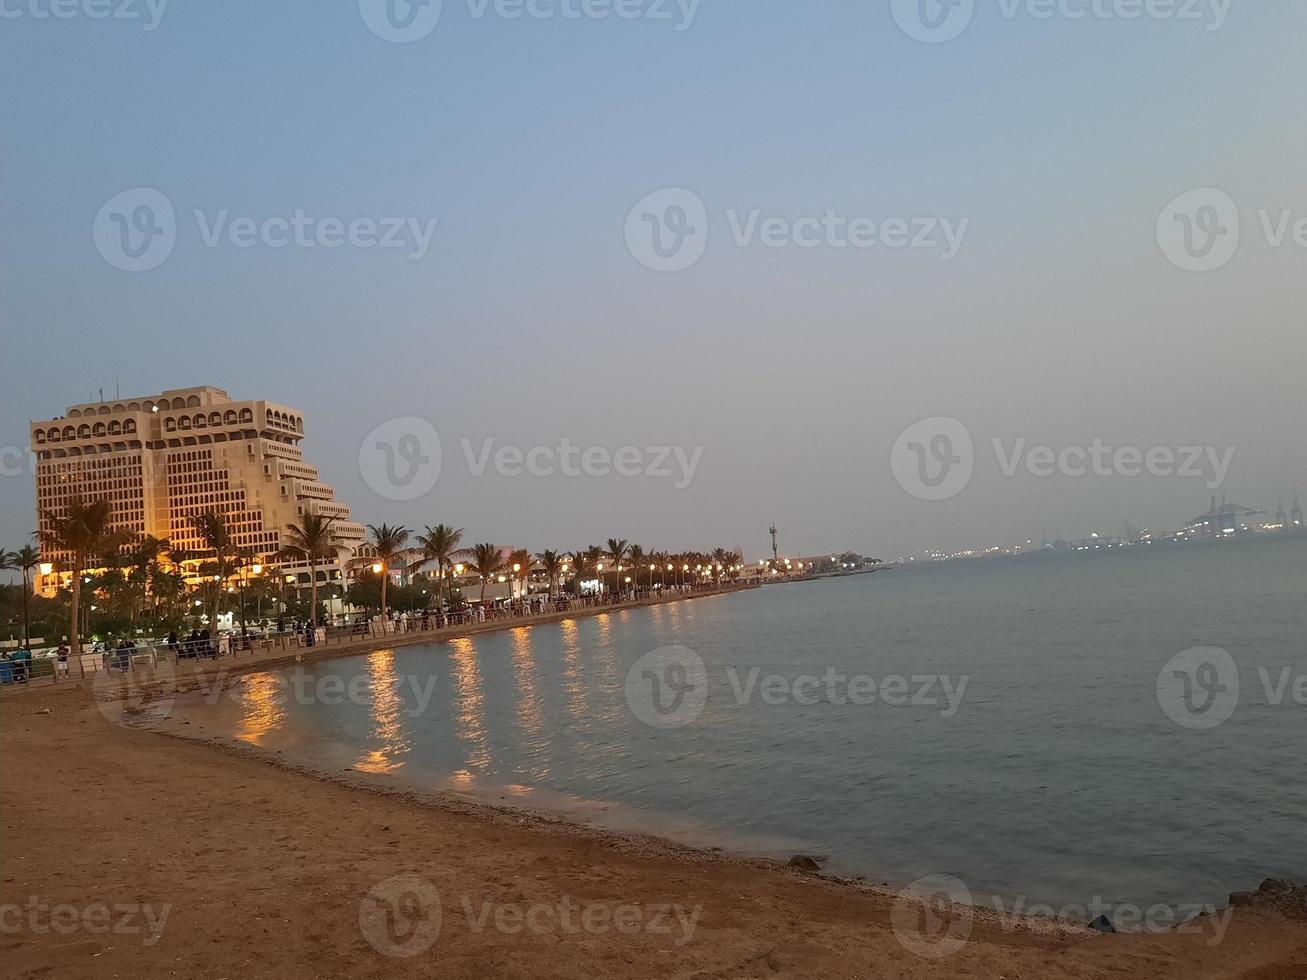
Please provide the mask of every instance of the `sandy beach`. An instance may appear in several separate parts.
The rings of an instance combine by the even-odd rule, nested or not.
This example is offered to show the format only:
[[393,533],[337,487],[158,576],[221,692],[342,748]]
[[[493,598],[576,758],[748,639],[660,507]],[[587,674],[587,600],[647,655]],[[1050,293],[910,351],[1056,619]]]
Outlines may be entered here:
[[1216,925],[1199,923],[1182,934],[1098,936],[1085,930],[1030,928],[986,916],[944,916],[927,932],[911,905],[889,893],[767,862],[730,859],[645,838],[621,837],[509,811],[350,784],[347,776],[300,772],[233,747],[171,737],[117,723],[81,684],[6,694],[2,701],[0,818],[5,844],[0,929],[7,975],[26,977],[446,976],[451,977],[1061,977],[1292,978],[1307,976],[1307,924],[1298,913],[1252,905],[1235,910],[1218,942]]

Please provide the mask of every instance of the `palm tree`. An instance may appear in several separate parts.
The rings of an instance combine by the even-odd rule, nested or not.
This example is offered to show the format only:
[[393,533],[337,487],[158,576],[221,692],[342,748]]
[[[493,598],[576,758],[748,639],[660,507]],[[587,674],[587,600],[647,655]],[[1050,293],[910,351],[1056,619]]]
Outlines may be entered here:
[[711,560],[710,565],[714,582],[718,580],[721,572],[732,563],[733,554],[724,548],[719,547],[714,549],[710,557]]
[[743,561],[743,556],[739,550],[729,549],[726,553],[726,560],[725,564],[731,578],[735,581],[739,576],[739,567]]
[[79,623],[82,576],[92,559],[111,557],[133,538],[130,531],[112,528],[112,506],[109,498],[87,501],[77,496],[69,501],[63,514],[49,519],[49,526],[36,534],[43,547],[53,552],[64,552],[71,556],[67,562],[71,575],[70,604],[70,642],[72,655],[77,657],[81,653]]
[[[672,563],[672,556],[668,553],[664,551],[655,551],[651,557],[659,572],[660,582],[666,587],[670,573],[667,566]],[[652,587],[652,572],[651,574],[651,589]]]
[[469,568],[481,577],[481,602],[485,601],[485,591],[488,578],[500,573],[504,567],[504,560],[502,552],[499,546],[489,543],[481,543],[473,546],[470,557]]
[[341,549],[334,540],[331,529],[336,518],[321,515],[308,514],[303,517],[300,524],[291,523],[287,525],[284,543],[280,553],[282,557],[309,563],[311,578],[311,624],[316,632],[317,622],[317,585],[316,570],[319,562],[334,560]]
[[531,556],[529,551],[525,549],[516,549],[511,553],[506,562],[506,566],[512,569],[512,574],[517,583],[519,596],[525,596],[527,589],[531,568]]
[[31,545],[24,545],[16,552],[9,554],[10,563],[8,567],[21,571],[23,590],[23,625],[24,647],[30,646],[29,604],[31,589],[29,573],[38,567],[41,562],[40,550]]
[[574,549],[569,554],[569,560],[572,565],[573,577],[576,595],[580,597],[582,576],[584,568],[589,556],[586,548]]
[[131,554],[130,561],[133,566],[132,580],[153,597],[152,583],[161,568],[163,561],[171,555],[171,546],[168,539],[147,535],[138,541]]
[[603,570],[605,554],[604,550],[597,545],[591,545],[585,551],[585,561],[594,571],[598,585],[599,592],[602,593],[604,584]]
[[[628,550],[628,556],[635,570],[634,582],[636,591],[639,587],[639,579],[641,566],[648,564],[648,557],[642,547],[638,545],[631,545]],[[652,570],[649,570],[650,578],[650,586],[652,589]]]
[[539,553],[537,557],[548,577],[549,583],[549,601],[553,601],[555,597],[555,584],[561,573],[562,569],[566,563],[564,557],[558,552],[551,550],[546,550]]
[[[614,572],[618,570],[629,551],[629,546],[626,539],[609,538],[607,542],[606,549],[606,556],[612,560]],[[619,595],[621,591],[621,580],[620,575],[617,580]]]
[[409,529],[401,525],[382,524],[381,526],[367,526],[372,537],[372,547],[375,552],[375,558],[361,555],[351,560],[348,567],[355,568],[365,567],[380,563],[381,567],[381,612],[383,621],[388,618],[387,591],[391,564],[398,554],[404,550],[410,533]]
[[[445,577],[444,572],[447,567],[452,568],[454,555],[458,550],[464,533],[463,529],[456,529],[443,523],[435,526],[427,526],[424,534],[417,535],[416,541],[423,553],[421,558],[409,567],[414,571],[433,560],[437,563],[439,576],[442,581]],[[451,611],[453,602],[453,577],[451,573],[448,583],[448,594]]]
[[183,573],[171,568],[164,568],[159,566],[150,574],[150,592],[154,612],[156,616],[162,608],[166,615],[172,615],[181,604],[186,592],[185,577]]
[[13,570],[17,569],[18,554],[14,552],[9,552],[0,547],[0,571]]
[[[190,558],[208,557],[212,554],[213,564],[205,568],[205,572],[213,575],[214,581],[213,609],[209,618],[211,634],[216,632],[222,584],[230,575],[238,551],[230,534],[225,515],[213,508],[194,515],[189,519],[204,547],[201,552],[189,554]],[[204,574],[206,594],[209,574]]]

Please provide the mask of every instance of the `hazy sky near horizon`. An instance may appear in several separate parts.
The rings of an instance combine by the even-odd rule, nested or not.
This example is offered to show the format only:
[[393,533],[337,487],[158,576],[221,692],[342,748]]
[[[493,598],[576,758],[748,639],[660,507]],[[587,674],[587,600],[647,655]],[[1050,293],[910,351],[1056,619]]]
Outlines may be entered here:
[[[50,0],[2,0],[0,50],[6,93],[0,160],[1,445],[26,447],[28,418],[55,417],[99,387],[128,396],[203,383],[295,406],[306,414],[305,454],[362,522],[454,523],[475,540],[567,549],[621,535],[651,548],[732,546],[760,558],[773,520],[789,553],[849,547],[880,556],[1122,530],[1123,523],[1173,529],[1218,495],[1274,511],[1277,494],[1307,488],[1307,337],[1303,322],[1307,219],[1307,114],[1301,53],[1307,6],[1243,1],[1155,4],[1204,19],[1106,17],[1135,7],[1129,0],[1065,0],[1044,20],[1039,2],[975,0],[972,20],[955,40],[927,44],[902,30],[889,0],[823,3],[705,0],[697,5],[625,0],[637,18],[505,17],[476,0],[445,0],[438,24],[422,39],[392,44],[370,30],[384,1],[268,2],[171,0],[152,31],[146,0],[129,5],[142,19],[92,19],[96,0],[73,1],[69,19],[43,17]],[[1001,459],[1020,446],[1087,447],[1235,450],[1219,488],[1202,477],[1004,473]],[[564,438],[579,447],[703,447],[688,487],[672,477],[474,472],[485,447],[558,447]],[[388,498],[359,464],[360,443],[389,418],[428,418],[442,440],[440,480],[416,501]],[[890,465],[904,429],[934,416],[958,420],[974,442],[974,473],[944,501],[914,497]],[[175,241],[158,268],[126,272],[105,255],[102,208],[123,191],[156,189],[176,209]],[[293,218],[402,218],[404,248],[238,245],[237,219]],[[1157,229],[1183,227],[1168,203],[1194,188],[1219,188],[1237,208],[1238,250],[1221,255],[1235,230],[1219,198],[1201,197],[1190,215],[1199,238],[1216,222],[1224,237],[1188,256],[1221,267],[1187,272]],[[34,525],[32,476],[0,476],[0,546],[18,547]],[[655,271],[651,221],[708,232],[702,256],[681,271]],[[940,247],[836,247],[859,217],[893,240],[893,217]],[[636,202],[665,187],[693,191],[634,214]],[[762,223],[812,218],[794,240]],[[536,11],[582,10],[580,0],[537,0]],[[665,210],[668,201],[702,200],[704,216]],[[924,429],[917,458],[945,449]],[[951,258],[940,227],[961,235]],[[816,230],[829,211],[843,231]]]

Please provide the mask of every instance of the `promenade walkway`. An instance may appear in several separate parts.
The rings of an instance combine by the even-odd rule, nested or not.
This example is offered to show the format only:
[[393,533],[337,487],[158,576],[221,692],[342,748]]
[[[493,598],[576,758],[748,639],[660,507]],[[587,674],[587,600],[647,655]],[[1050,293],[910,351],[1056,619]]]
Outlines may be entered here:
[[307,631],[278,633],[251,639],[246,645],[233,642],[225,653],[186,656],[183,647],[169,647],[164,644],[142,646],[131,652],[84,653],[70,664],[70,676],[61,678],[52,672],[0,688],[0,697],[19,696],[26,690],[54,686],[74,686],[90,681],[98,694],[115,698],[163,687],[179,689],[207,685],[216,679],[283,665],[453,639],[495,631],[546,624],[691,599],[728,594],[759,587],[758,579],[730,583],[697,585],[598,597],[568,598],[540,603],[521,601],[487,611],[484,618],[474,610],[448,617],[412,617],[405,623],[374,621],[363,626],[319,627],[317,641],[309,645]]

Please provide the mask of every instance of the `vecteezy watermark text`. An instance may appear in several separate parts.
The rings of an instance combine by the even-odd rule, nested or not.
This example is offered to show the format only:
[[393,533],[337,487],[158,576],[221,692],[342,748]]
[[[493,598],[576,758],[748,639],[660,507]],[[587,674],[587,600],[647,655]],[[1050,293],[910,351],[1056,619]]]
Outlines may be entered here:
[[[298,665],[291,670],[258,675],[261,697],[269,693],[265,688],[274,687],[284,701],[303,706],[316,705],[332,706],[346,703],[368,707],[376,701],[376,685],[369,676],[360,674],[347,679],[337,674],[318,674]],[[415,674],[407,674],[398,679],[391,690],[406,695],[405,702],[409,706],[400,713],[417,718],[425,714],[434,695],[437,682],[435,674],[422,677]],[[240,699],[244,686],[240,681],[248,681],[248,675],[238,676],[234,685],[228,685],[222,671],[202,689],[202,699],[209,705],[217,704],[226,694]]]
[[[342,217],[310,214],[298,207],[284,214],[242,215],[227,208],[193,210],[200,245],[210,249],[229,247],[241,250],[260,248],[276,251],[289,248],[335,250],[344,248],[385,251],[400,250],[415,263],[427,256],[437,228],[439,218],[407,216],[362,216]],[[181,233],[174,205],[165,193],[153,188],[140,187],[121,192],[104,203],[92,223],[92,236],[96,249],[110,265],[127,272],[145,272],[159,267],[172,255]]]
[[12,903],[0,905],[0,934],[20,934],[25,932],[38,935],[50,934],[65,936],[80,932],[96,935],[109,934],[116,936],[142,936],[142,946],[153,946],[159,942],[172,908],[172,904],[114,903],[94,902],[83,905],[68,903],[48,903],[32,895],[25,904]]
[[1208,948],[1222,943],[1235,910],[1206,903],[1154,904],[1145,907],[1132,902],[1109,901],[1096,894],[1084,903],[1072,902],[1060,905],[1029,901],[1023,894],[1010,901],[998,894],[983,898],[974,895],[965,882],[953,876],[940,874],[917,879],[900,890],[891,909],[891,922],[897,939],[903,947],[923,959],[941,959],[959,952],[968,943],[977,913],[984,911],[987,919],[1008,934],[1050,923],[1068,930],[1080,931],[1086,929],[1126,934],[1173,934],[1205,937]]
[[27,448],[15,446],[0,447],[0,477],[29,476],[35,473],[37,464],[37,458],[34,452]]
[[[558,937],[593,936],[611,933],[668,937],[677,948],[692,941],[703,912],[703,905],[688,907],[672,903],[581,900],[565,895],[550,901],[499,901],[462,894],[458,903],[469,931],[477,936],[491,931],[510,936],[526,934]],[[385,956],[408,958],[427,952],[439,938],[443,916],[439,891],[430,881],[410,873],[385,880],[371,888],[360,904],[359,921],[365,940]]]
[[[469,18],[476,21],[494,18],[507,21],[532,20],[595,21],[615,20],[671,23],[676,34],[688,30],[695,20],[700,0],[465,0]],[[360,13],[365,24],[374,35],[390,43],[406,44],[422,40],[433,32],[442,18],[443,0],[358,0]]]
[[900,29],[911,38],[926,43],[944,43],[959,37],[970,26],[978,9],[994,9],[1003,20],[1131,22],[1143,20],[1164,21],[1202,25],[1209,33],[1220,30],[1226,21],[1234,0],[889,0],[892,14]]
[[[1086,444],[1061,445],[1033,444],[1023,436],[1010,441],[995,437],[991,443],[1000,474],[1009,479],[1023,472],[1035,478],[1062,477],[1132,478],[1143,477],[1201,479],[1208,490],[1215,490],[1226,482],[1237,448],[1193,445],[1167,446],[1114,445],[1096,436]],[[932,417],[912,424],[902,431],[890,449],[890,469],[897,483],[911,495],[921,500],[936,501],[954,498],[967,487],[975,470],[976,447],[968,427],[952,417]]]
[[[764,212],[762,208],[743,209],[729,208],[722,212],[732,241],[737,248],[858,249],[914,250],[931,253],[944,261],[952,261],[960,252],[972,219],[921,215],[892,215],[880,218],[862,215],[847,215],[829,207],[818,215],[805,215],[794,218]],[[708,207],[699,195],[685,187],[670,187],[648,194],[629,209],[623,231],[629,253],[643,266],[659,273],[687,270],[701,259],[708,245],[710,226]]]
[[[916,674],[904,675],[891,673],[878,677],[860,673],[847,673],[829,665],[819,674],[802,673],[791,677],[777,673],[764,674],[759,666],[742,669],[730,665],[722,671],[729,700],[739,707],[757,701],[772,707],[790,704],[810,707],[818,704],[932,708],[944,718],[952,718],[958,711],[970,679],[969,675]],[[660,729],[679,728],[698,720],[709,700],[710,677],[705,662],[695,651],[680,645],[656,649],[638,659],[628,671],[625,683],[626,700],[634,715],[642,722]]]
[[143,31],[152,32],[158,28],[170,0],[0,0],[0,19],[8,20],[27,19],[39,21],[83,18],[91,20],[141,21]]
[[544,478],[560,475],[568,478],[617,476],[626,478],[643,477],[673,480],[675,489],[684,489],[690,485],[701,461],[704,447],[699,446],[689,450],[681,446],[623,446],[611,451],[605,446],[580,446],[563,437],[556,446],[539,445],[526,448],[510,445],[497,446],[494,439],[483,439],[477,448],[470,439],[460,438],[460,444],[470,474],[480,478],[491,466],[497,475],[510,478],[526,475]]
[[[673,445],[621,446],[614,449],[600,445],[585,445],[562,436],[557,443],[526,446],[499,443],[495,438],[459,438],[460,455],[468,475],[477,479],[492,473],[503,478],[640,478],[671,481],[676,490],[691,486],[701,462],[704,448]],[[439,431],[429,421],[416,417],[404,417],[385,421],[366,435],[361,443],[357,460],[366,484],[380,496],[394,500],[414,500],[429,493],[438,482],[445,462]]]

